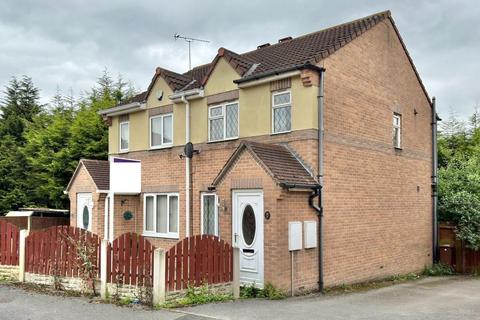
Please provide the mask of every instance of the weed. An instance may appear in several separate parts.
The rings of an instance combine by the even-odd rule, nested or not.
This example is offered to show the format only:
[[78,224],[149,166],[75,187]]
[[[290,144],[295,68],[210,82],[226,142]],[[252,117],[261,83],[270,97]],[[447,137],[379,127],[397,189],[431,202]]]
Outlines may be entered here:
[[230,301],[234,297],[230,294],[223,294],[215,293],[211,291],[207,284],[200,287],[193,287],[189,286],[186,290],[184,297],[168,302],[163,305],[156,307],[170,308],[174,308],[186,306],[191,305],[204,304],[214,302]]
[[427,276],[442,276],[453,275],[454,271],[452,267],[440,263],[427,267],[427,265],[424,269],[423,274]]
[[267,282],[265,285],[264,289],[256,287],[254,283],[246,286],[242,286],[240,292],[240,297],[244,299],[253,298],[266,298],[272,300],[277,300],[282,299],[286,297],[286,293],[283,291],[277,288],[271,283]]

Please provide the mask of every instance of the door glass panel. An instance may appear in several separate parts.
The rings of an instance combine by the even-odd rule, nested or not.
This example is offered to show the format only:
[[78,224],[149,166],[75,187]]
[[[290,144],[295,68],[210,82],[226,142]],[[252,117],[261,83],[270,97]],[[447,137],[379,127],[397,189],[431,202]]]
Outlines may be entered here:
[[85,205],[83,209],[83,227],[84,229],[88,229],[89,225],[89,210],[87,206]]
[[242,231],[244,240],[246,244],[246,245],[250,246],[253,242],[255,237],[256,227],[256,223],[255,214],[253,208],[249,205],[247,205],[244,210],[242,220]]

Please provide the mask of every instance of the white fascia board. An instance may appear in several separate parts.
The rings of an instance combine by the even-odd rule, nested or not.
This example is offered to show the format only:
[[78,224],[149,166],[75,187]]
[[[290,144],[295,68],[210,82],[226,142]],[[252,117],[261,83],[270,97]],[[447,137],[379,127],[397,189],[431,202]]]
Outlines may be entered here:
[[301,71],[298,70],[292,71],[266,77],[258,79],[259,80],[253,80],[237,84],[239,88],[245,88],[258,85],[269,82],[283,79],[288,78],[295,76],[300,75]]
[[145,103],[141,103],[135,102],[137,103],[132,103],[111,108],[99,111],[98,114],[102,115],[103,116],[116,116],[131,113],[138,111],[140,111],[146,109],[146,105]]

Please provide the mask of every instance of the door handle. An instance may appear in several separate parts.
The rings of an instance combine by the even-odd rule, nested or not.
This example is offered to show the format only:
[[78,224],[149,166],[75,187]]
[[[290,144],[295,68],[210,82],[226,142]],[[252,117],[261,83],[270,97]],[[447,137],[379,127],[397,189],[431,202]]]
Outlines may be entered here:
[[237,243],[238,234],[236,233],[234,233],[234,242]]

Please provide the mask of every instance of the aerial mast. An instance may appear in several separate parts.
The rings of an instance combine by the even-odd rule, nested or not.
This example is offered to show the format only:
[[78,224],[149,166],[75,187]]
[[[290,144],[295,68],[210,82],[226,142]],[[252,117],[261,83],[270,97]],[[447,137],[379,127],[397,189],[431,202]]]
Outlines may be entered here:
[[175,40],[181,39],[185,40],[188,44],[189,63],[189,70],[191,70],[191,43],[195,41],[200,42],[208,43],[211,41],[200,39],[184,36],[178,34],[174,34],[174,36],[173,36]]

